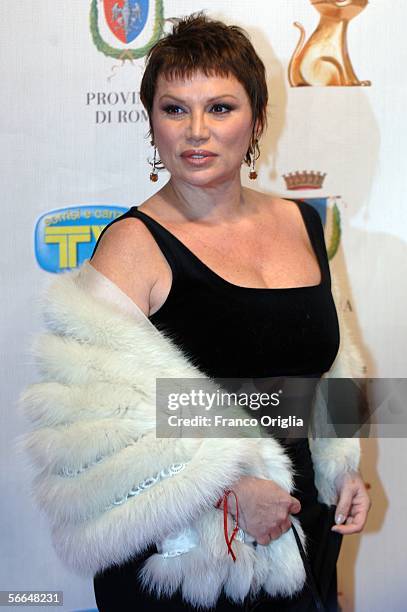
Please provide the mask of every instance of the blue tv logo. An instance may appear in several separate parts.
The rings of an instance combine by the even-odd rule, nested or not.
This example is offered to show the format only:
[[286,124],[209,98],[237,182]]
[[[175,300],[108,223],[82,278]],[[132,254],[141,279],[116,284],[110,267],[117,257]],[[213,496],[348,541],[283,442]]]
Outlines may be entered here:
[[42,215],[36,223],[34,240],[36,260],[41,268],[47,271],[56,273],[64,270],[76,268],[91,256],[95,245],[104,227],[129,209],[119,206],[93,206],[68,207],[51,211]]

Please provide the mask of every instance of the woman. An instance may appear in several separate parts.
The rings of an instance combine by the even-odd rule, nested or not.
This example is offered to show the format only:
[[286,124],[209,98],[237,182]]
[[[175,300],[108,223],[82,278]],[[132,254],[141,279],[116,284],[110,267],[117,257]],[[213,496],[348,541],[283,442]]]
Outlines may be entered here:
[[[242,29],[214,21],[200,13],[183,19],[150,52],[139,95],[149,115],[154,157],[151,180],[157,180],[157,152],[171,175],[168,182],[140,206],[133,207],[103,230],[90,261],[79,271],[62,275],[51,288],[44,308],[50,332],[40,340],[37,350],[46,381],[27,390],[24,399],[29,416],[43,426],[28,438],[30,449],[45,468],[37,482],[37,496],[53,522],[53,541],[62,559],[78,571],[93,573],[96,599],[100,612],[131,609],[177,611],[202,609],[228,610],[315,610],[318,593],[327,610],[337,610],[336,566],[342,535],[362,531],[371,504],[358,469],[359,445],[354,439],[276,439],[158,439],[153,428],[156,378],[262,378],[289,376],[319,378],[329,372],[338,376],[361,375],[355,348],[348,342],[342,362],[338,361],[339,331],[321,222],[314,208],[302,202],[291,202],[242,187],[239,173],[244,160],[251,167],[250,178],[256,178],[255,163],[258,143],[266,124],[267,91],[264,66]],[[310,575],[300,556],[292,525],[306,548]],[[316,419],[324,418],[320,399]],[[239,524],[232,544],[233,519]],[[224,534],[224,518],[229,516],[230,525]]]

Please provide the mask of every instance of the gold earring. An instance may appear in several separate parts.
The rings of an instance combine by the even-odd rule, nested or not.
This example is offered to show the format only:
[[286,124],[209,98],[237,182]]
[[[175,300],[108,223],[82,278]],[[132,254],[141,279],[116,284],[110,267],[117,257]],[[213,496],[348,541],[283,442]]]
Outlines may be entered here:
[[158,174],[156,170],[156,158],[157,150],[155,146],[154,147],[154,153],[152,167],[152,171],[150,174],[150,181],[155,182],[157,182],[158,178]]

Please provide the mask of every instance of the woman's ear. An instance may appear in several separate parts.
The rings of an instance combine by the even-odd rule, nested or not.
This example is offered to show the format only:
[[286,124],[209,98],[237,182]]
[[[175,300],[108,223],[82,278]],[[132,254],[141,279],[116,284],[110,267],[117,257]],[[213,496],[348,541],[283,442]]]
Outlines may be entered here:
[[254,124],[253,129],[253,134],[256,139],[258,139],[259,138],[260,122],[259,118],[257,118]]

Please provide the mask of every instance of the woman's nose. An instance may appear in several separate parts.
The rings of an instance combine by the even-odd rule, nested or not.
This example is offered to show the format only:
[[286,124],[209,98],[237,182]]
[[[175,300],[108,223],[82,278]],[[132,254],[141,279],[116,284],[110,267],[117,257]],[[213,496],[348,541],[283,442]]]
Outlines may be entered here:
[[192,112],[190,116],[190,121],[188,127],[188,137],[194,140],[203,140],[207,138],[209,134],[207,123],[205,118],[205,114],[201,112]]

